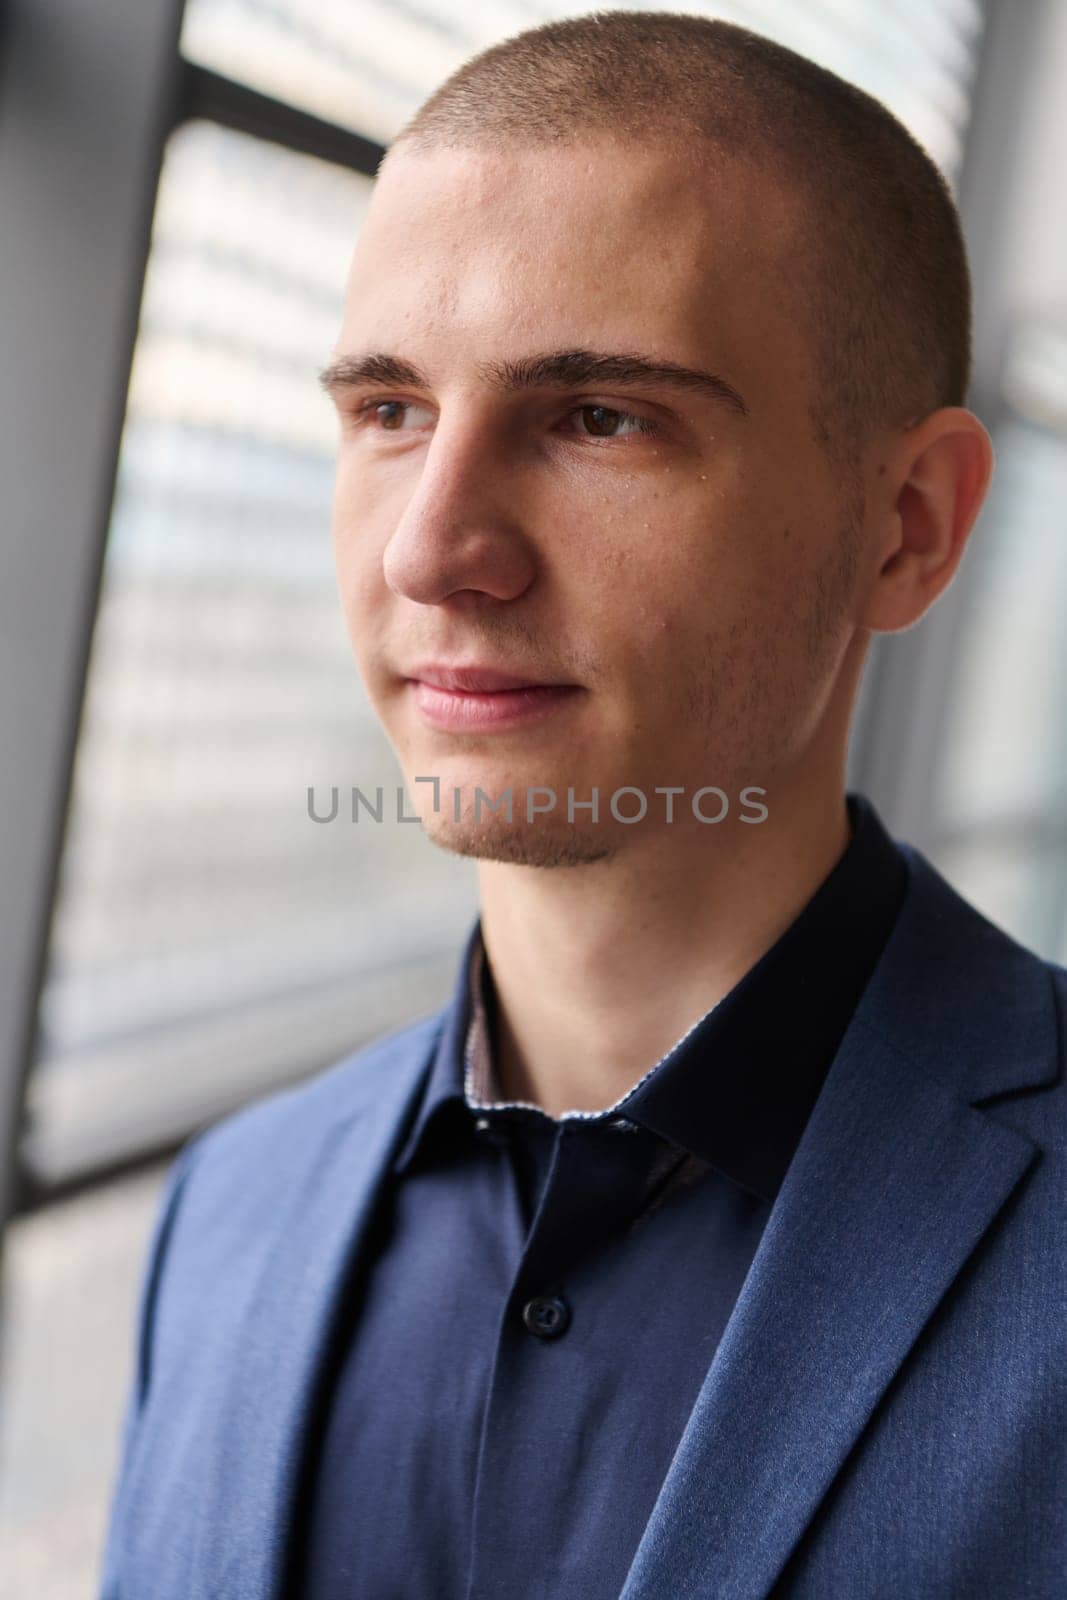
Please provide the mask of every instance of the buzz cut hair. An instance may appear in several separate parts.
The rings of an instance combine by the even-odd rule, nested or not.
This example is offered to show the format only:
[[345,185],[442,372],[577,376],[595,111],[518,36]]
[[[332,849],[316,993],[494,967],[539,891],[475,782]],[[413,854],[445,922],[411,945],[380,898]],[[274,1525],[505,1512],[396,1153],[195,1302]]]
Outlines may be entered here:
[[940,406],[964,405],[971,378],[971,284],[960,218],[948,184],[929,154],[885,105],[841,77],[762,35],[727,22],[693,15],[613,10],[547,23],[506,39],[468,60],[441,85],[403,127],[391,149],[419,154],[446,147],[498,150],[575,143],[586,135],[609,134],[628,144],[690,149],[703,139],[715,154],[776,182],[800,201],[799,237],[785,241],[797,316],[809,340],[814,374],[809,404],[814,439],[833,462],[854,467],[875,430],[911,427]]

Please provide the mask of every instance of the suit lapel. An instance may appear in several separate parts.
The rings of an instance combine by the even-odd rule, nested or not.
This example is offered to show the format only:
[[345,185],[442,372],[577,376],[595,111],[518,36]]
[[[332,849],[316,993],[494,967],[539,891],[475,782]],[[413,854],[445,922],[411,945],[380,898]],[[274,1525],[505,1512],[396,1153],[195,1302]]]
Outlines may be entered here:
[[212,1509],[199,1528],[192,1593],[242,1600],[276,1600],[282,1591],[296,1489],[316,1386],[350,1270],[366,1241],[374,1205],[423,1082],[437,1037],[419,1035],[423,1049],[409,1041],[404,1051],[393,1049],[385,1071],[361,1063],[363,1105],[327,1129],[318,1161],[298,1190],[280,1195],[274,1240],[239,1336],[242,1361],[234,1364],[216,1421],[211,1490],[197,1502]]
[[[968,1099],[1055,1078],[1049,987],[1041,965],[978,917],[915,851],[903,846],[912,879],[897,925],[831,1068],[634,1558],[621,1600],[659,1600],[667,1592],[727,1600],[765,1600],[820,1502],[927,1321],[1039,1152],[1031,1141],[970,1104]],[[1014,983],[1011,1006],[985,1008],[984,1000]]]

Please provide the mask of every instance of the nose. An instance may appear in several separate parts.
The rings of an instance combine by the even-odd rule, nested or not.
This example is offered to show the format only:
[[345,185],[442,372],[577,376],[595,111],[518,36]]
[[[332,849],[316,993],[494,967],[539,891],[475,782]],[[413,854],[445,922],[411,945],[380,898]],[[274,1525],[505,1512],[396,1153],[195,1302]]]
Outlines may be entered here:
[[448,427],[439,421],[423,460],[416,486],[384,550],[383,565],[385,581],[396,594],[421,604],[438,605],[462,594],[482,594],[504,602],[516,599],[524,593],[535,577],[534,549],[521,524],[521,496],[505,451],[487,443],[484,430],[463,423]]

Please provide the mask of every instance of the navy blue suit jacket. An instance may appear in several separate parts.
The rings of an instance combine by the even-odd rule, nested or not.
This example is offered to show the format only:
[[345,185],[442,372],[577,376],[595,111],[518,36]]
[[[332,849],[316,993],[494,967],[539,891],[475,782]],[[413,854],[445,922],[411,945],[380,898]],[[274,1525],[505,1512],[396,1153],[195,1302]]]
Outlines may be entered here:
[[[902,911],[832,1065],[635,1555],[620,1600],[1060,1600],[1067,1595],[1067,1202],[1063,1025],[1067,974],[1012,941],[954,892],[921,853],[903,844],[910,879]],[[142,1289],[137,1365],[104,1565],[105,1600],[278,1600],[309,1405],[346,1274],[362,1247],[373,1202],[416,1104],[444,1013],[397,1032],[304,1085],[248,1107],[189,1143],[172,1167]]]

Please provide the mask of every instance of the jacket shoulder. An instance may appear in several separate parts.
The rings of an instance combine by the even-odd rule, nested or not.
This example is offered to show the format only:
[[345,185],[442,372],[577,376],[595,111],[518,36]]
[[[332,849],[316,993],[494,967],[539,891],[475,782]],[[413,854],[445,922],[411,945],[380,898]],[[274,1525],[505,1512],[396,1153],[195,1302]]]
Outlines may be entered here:
[[865,1020],[905,1054],[922,1061],[933,1076],[943,1078],[972,1104],[1018,1091],[1049,1087],[1063,1079],[1064,1017],[1067,1006],[1067,970],[1029,948],[988,917],[952,885],[916,847],[897,841],[910,873],[904,902],[862,1004]]
[[183,1164],[196,1167],[201,1185],[208,1173],[228,1174],[245,1183],[253,1173],[262,1173],[268,1181],[277,1181],[313,1159],[333,1129],[376,1111],[398,1091],[403,1102],[433,1050],[445,1016],[445,1009],[396,1028],[295,1085],[264,1094],[192,1137],[182,1150]]
[[344,1230],[347,1214],[370,1189],[376,1160],[403,1119],[445,1019],[442,1011],[392,1031],[296,1086],[266,1094],[187,1141],[166,1174],[142,1274],[136,1323],[133,1376],[123,1428],[121,1462],[113,1492],[103,1573],[103,1594],[109,1600],[126,1591],[127,1544],[138,1517],[131,1507],[152,1459],[169,1472],[174,1449],[209,1413],[202,1396],[218,1398],[220,1377],[236,1358],[241,1335],[273,1270],[279,1241],[286,1247],[281,1267],[300,1282],[304,1263],[314,1258],[323,1226]]
[[188,1140],[169,1168],[144,1276],[142,1322],[146,1344],[157,1316],[166,1321],[167,1305],[180,1322],[197,1319],[202,1304],[228,1303],[265,1262],[279,1233],[296,1227],[314,1208],[328,1172],[336,1172],[340,1199],[349,1198],[372,1178],[374,1162],[389,1145],[406,1116],[444,1017],[441,1012],[393,1031],[295,1086],[265,1095]]

